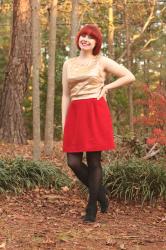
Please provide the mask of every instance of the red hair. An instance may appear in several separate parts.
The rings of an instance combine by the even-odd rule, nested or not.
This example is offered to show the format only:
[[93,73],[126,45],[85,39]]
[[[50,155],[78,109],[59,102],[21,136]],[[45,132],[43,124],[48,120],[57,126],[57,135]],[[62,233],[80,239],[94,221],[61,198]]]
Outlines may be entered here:
[[93,50],[93,55],[95,55],[99,54],[100,50],[101,50],[102,40],[102,35],[100,30],[98,26],[94,24],[87,24],[81,28],[76,37],[76,41],[77,47],[80,51],[79,43],[79,39],[81,35],[91,35],[96,42],[96,44]]

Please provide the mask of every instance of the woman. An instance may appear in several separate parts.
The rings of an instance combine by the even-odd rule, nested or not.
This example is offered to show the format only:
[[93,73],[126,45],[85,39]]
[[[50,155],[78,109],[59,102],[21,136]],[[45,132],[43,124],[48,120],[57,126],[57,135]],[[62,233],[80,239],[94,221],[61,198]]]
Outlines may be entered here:
[[[91,24],[86,24],[78,33],[76,39],[77,46],[80,51],[79,56],[64,61],[62,79],[63,88],[62,103],[62,126],[64,135],[63,138],[63,151],[67,153],[67,162],[69,166],[74,172],[80,181],[88,187],[89,193],[88,203],[86,209],[86,213],[84,217],[84,221],[89,222],[93,222],[96,220],[97,208],[97,202],[99,202],[100,209],[102,213],[107,212],[109,203],[106,194],[102,181],[101,154],[102,150],[111,150],[115,148],[113,135],[112,122],[108,106],[105,97],[107,91],[132,82],[136,79],[134,76],[129,70],[115,62],[115,61],[100,54],[102,42],[102,35],[99,28],[95,25]],[[110,73],[119,78],[113,82],[106,85],[104,84],[105,78],[108,73]],[[83,152],[86,152],[87,165],[82,162],[83,156]]]

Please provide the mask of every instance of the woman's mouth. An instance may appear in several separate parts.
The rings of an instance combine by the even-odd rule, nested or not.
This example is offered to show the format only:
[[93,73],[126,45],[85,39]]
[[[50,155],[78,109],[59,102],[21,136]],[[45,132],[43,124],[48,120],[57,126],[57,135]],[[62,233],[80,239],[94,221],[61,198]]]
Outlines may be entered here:
[[84,46],[89,46],[90,44],[90,43],[83,41],[80,43]]

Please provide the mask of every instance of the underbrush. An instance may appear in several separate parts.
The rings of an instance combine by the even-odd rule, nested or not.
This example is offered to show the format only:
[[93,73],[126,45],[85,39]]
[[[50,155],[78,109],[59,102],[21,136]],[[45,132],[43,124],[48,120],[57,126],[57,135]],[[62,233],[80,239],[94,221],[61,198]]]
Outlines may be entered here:
[[125,159],[117,160],[113,162],[104,168],[104,176],[103,181],[105,186],[106,186],[110,196],[119,200],[141,202],[143,205],[146,201],[151,204],[158,200],[158,199],[162,200],[166,200],[166,167],[164,161],[160,162],[155,161],[136,158],[134,157],[128,160]]
[[[140,203],[143,205],[146,201],[146,204],[154,204],[158,200],[162,201],[166,201],[166,164],[163,160],[159,162],[151,160],[147,160],[139,158],[131,157],[130,159],[122,158],[118,160],[117,159],[113,161],[108,163],[108,165],[103,166],[103,183],[106,188],[108,192],[109,197],[118,201],[131,202]],[[82,193],[87,192],[87,188],[80,183],[80,189]]]
[[[103,168],[103,183],[107,188],[110,198],[116,199],[119,201],[143,203],[150,203],[150,204],[154,203],[158,200],[166,201],[166,163],[163,161],[150,160],[132,157],[129,159],[115,159],[112,161],[107,161],[107,164]],[[48,162],[27,160],[22,158],[18,158],[14,160],[8,159],[0,160],[0,193],[19,193],[31,190],[37,187],[60,190],[63,186],[71,187],[72,180],[58,168]],[[86,190],[85,186],[81,185],[80,187],[82,192]]]
[[0,193],[8,192],[15,193],[19,193],[39,187],[47,188],[48,189],[53,188],[57,190],[64,186],[70,186],[71,182],[70,178],[59,169],[53,165],[47,162],[36,161],[26,160],[22,158],[18,158],[14,160],[8,159],[4,160],[0,160]]
[[116,148],[116,149],[112,151],[107,151],[103,152],[104,159],[107,159],[108,161],[117,160],[121,159],[122,157],[126,159],[127,160],[131,158],[131,157],[140,158],[150,159],[158,161],[159,160],[166,160],[166,145],[161,145],[157,143],[156,142],[153,146],[151,145],[147,145],[146,140],[145,138],[139,138],[135,136],[132,137],[128,135],[123,136],[117,135],[115,136]]

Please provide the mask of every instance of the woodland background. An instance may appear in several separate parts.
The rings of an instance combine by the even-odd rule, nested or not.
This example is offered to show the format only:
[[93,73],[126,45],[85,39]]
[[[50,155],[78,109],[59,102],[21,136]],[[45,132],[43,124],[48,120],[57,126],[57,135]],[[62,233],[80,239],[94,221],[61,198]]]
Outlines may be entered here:
[[[166,148],[166,25],[166,4],[164,0],[47,0],[0,0],[0,217],[0,249],[70,249],[115,250],[120,249],[139,250],[166,249],[166,239],[165,235],[166,223],[166,168],[165,164]],[[67,166],[65,156],[62,152],[62,128],[61,124],[62,66],[65,60],[77,54],[74,39],[78,29],[86,23],[97,23],[101,28],[103,35],[102,53],[118,62],[123,64],[132,71],[137,80],[132,85],[123,87],[109,92],[107,99],[113,118],[116,145],[116,150],[102,153],[103,183],[107,189],[110,200],[110,207],[107,214],[98,213],[95,225],[86,225],[82,223],[81,215],[86,205],[86,188],[81,185]],[[106,83],[113,81],[113,77],[109,76]]]
[[[47,133],[51,134],[46,127],[45,121],[52,118],[45,119],[46,115],[46,101],[47,97],[49,72],[50,68],[55,66],[52,71],[55,75],[55,96],[52,104],[54,111],[54,121],[52,121],[53,130],[55,140],[61,140],[61,105],[62,87],[61,83],[62,65],[66,58],[76,55],[76,51],[73,38],[81,25],[88,23],[96,23],[100,26],[103,33],[103,40],[102,53],[123,64],[131,70],[136,77],[136,81],[132,86],[120,88],[109,93],[108,100],[112,113],[114,124],[115,136],[120,136],[130,138],[136,137],[144,143],[153,146],[156,142],[160,145],[166,145],[166,114],[165,110],[166,100],[166,62],[165,58],[166,54],[166,46],[165,42],[166,36],[166,12],[165,1],[160,0],[138,1],[129,0],[119,1],[108,0],[70,1],[66,0],[62,1],[41,1],[40,6],[38,1],[21,0],[21,5],[18,0],[10,1],[0,1],[0,92],[1,96],[0,117],[0,139],[7,142],[26,143],[27,139],[32,139],[33,129],[33,116],[32,99],[37,100],[39,93],[34,92],[36,96],[32,97],[33,93],[33,80],[34,76],[31,72],[31,64],[36,65],[35,61],[31,60],[31,51],[33,47],[39,61],[40,69],[33,68],[40,71],[39,78],[40,104],[38,109],[38,129],[42,129],[38,135],[43,141]],[[55,63],[49,65],[49,49],[53,40],[56,44],[56,48],[51,55],[55,56]],[[36,25],[38,19],[40,26],[36,27],[37,32],[33,30],[33,21]],[[35,4],[39,11],[34,14],[32,14]],[[36,37],[32,40],[32,32],[35,32]],[[111,75],[107,81],[113,81]],[[50,32],[54,33],[51,39]],[[54,19],[54,27],[53,25],[52,16]],[[18,20],[24,20],[25,22],[21,22]]]

